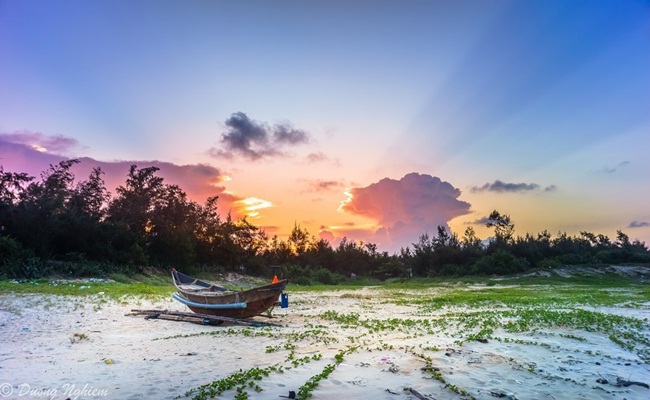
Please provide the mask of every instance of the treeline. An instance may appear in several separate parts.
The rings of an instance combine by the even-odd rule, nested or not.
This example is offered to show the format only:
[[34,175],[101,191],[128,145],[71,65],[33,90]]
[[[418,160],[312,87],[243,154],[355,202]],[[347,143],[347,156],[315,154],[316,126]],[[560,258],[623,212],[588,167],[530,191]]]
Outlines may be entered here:
[[508,216],[495,211],[489,217],[488,227],[494,228],[494,239],[485,244],[478,239],[472,227],[468,227],[462,237],[439,226],[435,237],[424,233],[417,242],[395,254],[378,251],[376,245],[344,239],[334,248],[325,240],[316,238],[296,224],[287,240],[268,236],[263,229],[254,226],[245,219],[233,220],[230,215],[223,217],[217,212],[217,197],[210,198],[203,204],[191,201],[179,186],[167,184],[157,175],[158,168],[130,166],[124,185],[117,188],[113,196],[105,187],[101,169],[95,168],[86,180],[77,181],[70,169],[78,160],[61,161],[42,173],[40,182],[24,173],[6,172],[0,165],[0,278],[30,278],[59,274],[77,276],[106,274],[116,272],[130,274],[140,272],[145,265],[164,269],[173,266],[191,273],[236,271],[257,275],[268,275],[270,266],[283,266],[283,272],[295,283],[316,283],[335,284],[347,277],[369,277],[379,279],[394,277],[516,273],[535,268],[551,268],[568,264],[650,263],[650,253],[644,242],[632,241],[621,230],[614,241],[603,235],[583,232],[575,238],[560,232],[555,238],[545,231],[536,235],[514,236],[514,225]]

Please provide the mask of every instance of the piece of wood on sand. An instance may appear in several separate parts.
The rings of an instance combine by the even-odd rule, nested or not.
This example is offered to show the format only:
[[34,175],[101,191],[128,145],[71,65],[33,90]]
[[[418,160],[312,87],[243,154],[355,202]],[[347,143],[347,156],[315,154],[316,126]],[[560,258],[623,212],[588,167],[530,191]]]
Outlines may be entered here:
[[154,310],[132,309],[130,314],[126,315],[145,315],[145,319],[162,319],[174,321],[190,322],[205,325],[219,325],[225,322],[238,325],[244,325],[258,327],[263,327],[272,326],[281,327],[282,325],[275,324],[244,319],[195,313],[191,313],[169,310]]
[[407,387],[403,390],[410,393],[414,396],[421,400],[432,400],[432,398],[424,395],[412,388],[408,387]]

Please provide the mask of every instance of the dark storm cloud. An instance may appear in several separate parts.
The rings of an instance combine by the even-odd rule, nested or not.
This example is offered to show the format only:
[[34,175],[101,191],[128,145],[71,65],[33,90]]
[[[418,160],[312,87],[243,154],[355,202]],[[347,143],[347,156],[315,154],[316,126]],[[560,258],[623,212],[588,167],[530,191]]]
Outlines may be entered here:
[[[533,183],[507,183],[496,179],[493,183],[487,183],[480,187],[475,186],[469,189],[472,193],[481,192],[489,192],[506,193],[526,192],[538,190],[541,187],[537,184]],[[548,191],[552,191],[556,190],[555,185],[550,185],[543,190]]]
[[294,128],[287,122],[270,126],[265,123],[252,120],[244,112],[235,112],[225,122],[226,130],[221,137],[222,148],[210,148],[208,154],[216,158],[222,157],[231,159],[240,156],[249,160],[257,160],[270,157],[285,156],[284,149],[289,146],[294,146],[310,142],[308,132]]

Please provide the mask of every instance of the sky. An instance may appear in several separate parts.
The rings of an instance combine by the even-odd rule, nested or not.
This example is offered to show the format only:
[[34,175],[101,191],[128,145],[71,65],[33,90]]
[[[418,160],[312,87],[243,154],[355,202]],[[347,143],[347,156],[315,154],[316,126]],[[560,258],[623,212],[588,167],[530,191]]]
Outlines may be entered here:
[[159,167],[166,183],[177,184],[199,203],[217,194],[220,213],[241,217],[283,239],[296,226],[336,245],[342,238],[376,244],[381,251],[395,252],[443,226],[462,237],[469,226],[484,240],[494,234],[484,221],[494,209],[511,217],[517,236],[547,230],[554,236],[585,231],[616,238],[617,229],[650,245],[650,2],[643,0],[586,0],[322,1],[62,0],[0,0],[0,164],[5,171],[26,172],[37,178],[51,165],[68,158],[82,159],[74,168],[78,180],[86,179],[94,166],[101,166],[109,191],[124,183],[130,165]]

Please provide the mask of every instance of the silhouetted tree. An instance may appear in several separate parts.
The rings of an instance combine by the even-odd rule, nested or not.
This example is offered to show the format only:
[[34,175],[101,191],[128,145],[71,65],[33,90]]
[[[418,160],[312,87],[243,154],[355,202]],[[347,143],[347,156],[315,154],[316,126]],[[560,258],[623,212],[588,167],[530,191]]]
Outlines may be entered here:
[[495,227],[495,237],[497,244],[506,244],[510,243],[513,237],[514,231],[514,223],[512,223],[509,215],[505,215],[500,214],[496,209],[489,215],[487,224],[485,225],[489,228]]
[[334,249],[326,240],[318,240],[296,223],[287,239],[271,238],[244,218],[234,221],[229,213],[223,221],[217,210],[217,197],[211,197],[202,206],[190,200],[178,185],[168,185],[157,175],[158,167],[137,168],[131,165],[124,186],[119,186],[113,199],[105,187],[100,168],[93,169],[87,180],[76,183],[70,168],[80,161],[73,159],[49,167],[37,181],[23,173],[6,172],[0,165],[0,277],[35,277],[50,273],[95,274],[111,270],[134,270],[150,262],[162,267],[172,265],[188,268],[199,265],[203,269],[216,271],[245,269],[249,273],[266,274],[266,266],[282,264],[294,282],[308,283],[313,282],[336,284],[344,277],[353,274],[381,279],[409,275],[409,269],[416,276],[519,273],[534,267],[553,267],[570,264],[627,263],[650,263],[650,253],[646,245],[619,230],[613,243],[607,236],[583,231],[576,237],[560,231],[554,239],[547,231],[514,237],[514,224],[509,217],[493,210],[486,225],[495,229],[495,239],[485,248],[472,227],[468,227],[461,239],[444,226],[437,226],[437,236],[421,235],[417,242],[393,255],[378,251],[377,244],[351,241],[344,237]]
[[155,175],[159,168],[155,167],[150,167],[138,169],[136,165],[131,165],[126,182],[124,186],[119,186],[116,190],[117,194],[115,198],[111,201],[108,212],[108,221],[117,225],[123,226],[135,234],[142,244],[144,241],[155,205],[163,189],[163,178],[159,177]]

